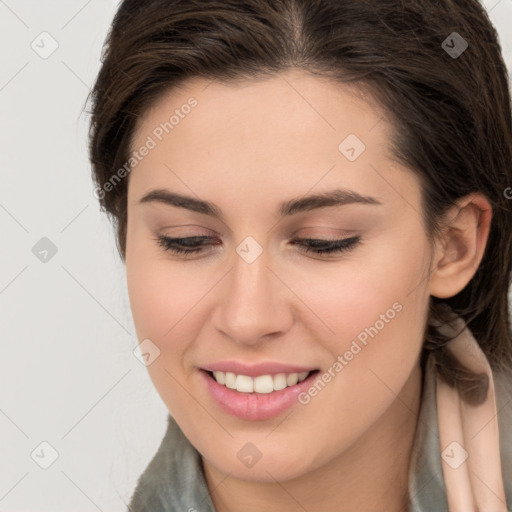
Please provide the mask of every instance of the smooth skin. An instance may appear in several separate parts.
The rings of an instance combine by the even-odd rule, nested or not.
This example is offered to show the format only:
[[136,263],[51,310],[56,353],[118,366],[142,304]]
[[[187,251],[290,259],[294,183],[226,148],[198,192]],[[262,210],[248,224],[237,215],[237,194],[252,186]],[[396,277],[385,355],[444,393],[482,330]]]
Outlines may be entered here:
[[[202,457],[206,480],[217,512],[293,512],[405,510],[408,498],[408,468],[420,404],[421,376],[419,361],[430,296],[450,297],[462,290],[476,272],[486,246],[492,210],[484,195],[471,194],[448,212],[442,238],[429,242],[420,213],[420,181],[414,173],[390,158],[391,127],[384,111],[363,91],[316,77],[299,70],[290,70],[269,79],[227,84],[195,77],[162,97],[139,121],[131,149],[140,148],[160,124],[193,96],[198,103],[133,169],[129,175],[126,267],[130,303],[139,341],[150,338],[162,353],[148,368],[151,379],[172,416]],[[307,405],[297,404],[272,420],[245,421],[223,412],[210,397],[198,369],[209,363],[228,359],[246,362],[277,361],[327,370],[361,332],[370,327],[397,301],[403,308]],[[307,211],[281,219],[277,207],[285,200],[342,187],[377,199],[381,204],[348,204]],[[156,201],[139,202],[152,189],[163,189],[214,203],[224,213],[221,219]],[[360,242],[347,251],[324,256],[304,252],[290,241],[297,237],[333,240],[359,235]],[[163,250],[155,238],[159,235],[171,237],[211,236],[213,241],[198,254],[186,257]],[[367,147],[355,161],[348,160],[337,147],[350,134],[355,134]],[[235,250],[250,235],[264,250],[250,265]],[[236,454],[249,441],[263,454],[252,468],[246,467]]]

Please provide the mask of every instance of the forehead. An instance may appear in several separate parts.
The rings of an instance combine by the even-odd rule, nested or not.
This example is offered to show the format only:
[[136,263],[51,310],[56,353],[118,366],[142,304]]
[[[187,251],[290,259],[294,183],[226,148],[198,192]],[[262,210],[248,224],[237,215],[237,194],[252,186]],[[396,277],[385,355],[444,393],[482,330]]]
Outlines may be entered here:
[[343,185],[364,194],[379,195],[396,194],[389,182],[404,179],[404,169],[393,160],[390,146],[392,127],[383,110],[369,94],[360,89],[297,71],[291,71],[266,79],[223,83],[202,78],[194,78],[167,92],[142,116],[135,132],[131,150],[136,151],[151,140],[152,149],[137,163],[130,176],[131,194],[154,187],[170,186],[208,199],[218,189],[247,198],[258,193],[265,197],[304,194],[313,188],[320,189]]
[[[191,143],[203,138],[201,142],[210,148],[215,146],[221,149],[230,142],[231,146],[243,142],[246,147],[252,142],[253,146],[278,140],[285,145],[283,149],[301,148],[303,153],[305,148],[299,145],[305,137],[319,143],[322,138],[327,148],[331,148],[330,143],[350,133],[358,133],[360,137],[373,138],[367,142],[386,142],[387,131],[391,128],[382,109],[369,93],[354,85],[340,84],[326,78],[317,77],[295,69],[266,79],[251,79],[223,82],[196,77],[182,83],[161,96],[142,116],[135,131],[135,140],[154,131],[159,125],[170,121],[172,114],[176,114],[171,122],[172,128],[161,135],[184,133],[184,137],[193,131],[194,139]],[[373,128],[380,123],[380,129],[374,132]],[[230,134],[230,139],[226,141],[225,134]],[[192,101],[196,105],[188,107]],[[250,139],[258,134],[258,139]]]

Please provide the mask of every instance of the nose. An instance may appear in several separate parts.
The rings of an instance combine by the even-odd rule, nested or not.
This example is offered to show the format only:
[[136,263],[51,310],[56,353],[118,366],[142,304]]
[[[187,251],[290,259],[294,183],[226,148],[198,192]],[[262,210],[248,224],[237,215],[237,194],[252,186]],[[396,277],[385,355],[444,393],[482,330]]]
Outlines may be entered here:
[[258,345],[265,340],[274,339],[289,330],[293,322],[293,306],[290,301],[293,294],[285,285],[279,275],[279,271],[272,269],[265,250],[253,261],[244,259],[237,252],[233,259],[233,267],[224,280],[213,319],[215,328],[236,343],[243,345]]

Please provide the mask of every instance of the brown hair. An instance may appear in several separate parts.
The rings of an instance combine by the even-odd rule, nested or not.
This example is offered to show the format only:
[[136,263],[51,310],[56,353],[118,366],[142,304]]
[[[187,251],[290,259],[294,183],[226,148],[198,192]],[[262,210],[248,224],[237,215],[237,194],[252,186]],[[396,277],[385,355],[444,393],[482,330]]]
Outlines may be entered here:
[[[507,292],[511,277],[512,220],[509,193],[512,182],[512,131],[509,83],[497,35],[483,7],[475,0],[259,0],[124,0],[119,6],[103,49],[102,65],[91,95],[90,157],[101,206],[117,226],[117,247],[125,261],[128,179],[117,180],[114,186],[105,186],[126,162],[137,121],[159,97],[190,77],[204,77],[226,82],[269,77],[292,67],[369,90],[388,114],[394,128],[393,148],[395,156],[421,178],[424,223],[430,239],[439,232],[441,215],[458,199],[478,190],[491,202],[493,214],[487,248],[475,276],[459,294],[447,299],[430,298],[429,320],[446,321],[443,302],[463,317],[495,370],[512,369],[512,346]],[[449,340],[428,323],[426,327],[422,365],[428,352],[434,352],[440,374],[454,385],[467,381],[444,347]]]

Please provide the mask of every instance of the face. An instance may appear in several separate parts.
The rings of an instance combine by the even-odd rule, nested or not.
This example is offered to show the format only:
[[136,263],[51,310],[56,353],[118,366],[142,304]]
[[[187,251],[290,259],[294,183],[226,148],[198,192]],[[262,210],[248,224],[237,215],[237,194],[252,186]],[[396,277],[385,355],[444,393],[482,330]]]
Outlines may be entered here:
[[[164,96],[140,119],[131,148],[142,155],[129,174],[126,267],[130,302],[138,339],[161,352],[146,368],[159,394],[187,437],[207,461],[225,473],[251,480],[287,479],[302,475],[350,451],[369,432],[388,428],[396,400],[418,364],[429,300],[428,268],[432,253],[421,218],[420,184],[414,173],[393,161],[390,154],[391,125],[371,98],[345,86],[295,71],[264,80],[226,85],[195,78]],[[226,370],[225,385],[216,383],[206,369]],[[312,195],[326,197],[335,190],[341,191],[329,202],[305,198]],[[296,385],[293,373],[314,372]],[[172,200],[171,194],[189,197],[196,203]],[[269,382],[277,388],[288,387],[269,392]],[[250,457],[262,458],[251,466]],[[178,250],[196,250],[188,255]]]

